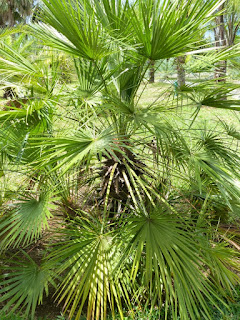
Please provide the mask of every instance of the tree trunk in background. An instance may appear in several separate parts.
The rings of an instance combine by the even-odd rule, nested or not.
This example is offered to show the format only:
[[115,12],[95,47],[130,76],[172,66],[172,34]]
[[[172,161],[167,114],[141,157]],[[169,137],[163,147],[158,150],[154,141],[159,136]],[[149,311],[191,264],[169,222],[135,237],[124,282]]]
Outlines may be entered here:
[[177,60],[177,77],[178,87],[180,87],[185,86],[186,82],[186,78],[185,67],[186,56],[179,56],[181,57],[177,57],[176,62]]
[[226,27],[228,28],[225,28],[225,34],[226,38],[227,46],[233,46],[235,41],[238,30],[240,26],[240,22],[238,14],[237,15],[236,10],[233,6],[232,11],[232,13],[231,14],[227,16]]
[[[216,47],[226,47],[227,43],[226,38],[224,24],[224,15],[222,14],[215,18],[216,24],[216,28],[215,26],[214,31]],[[227,63],[226,59],[225,61],[220,61],[215,71],[215,78],[217,82],[226,82]],[[219,11],[222,11],[224,9],[224,5],[223,3],[219,9]]]
[[0,28],[7,27],[12,27],[17,23],[26,22],[26,17],[31,15],[32,11],[34,7],[38,1],[34,0],[0,0]]
[[0,28],[4,28],[5,27],[5,23],[4,23],[2,14],[0,14]]
[[150,67],[149,72],[149,83],[154,83],[155,81],[155,61],[153,60],[152,59],[149,63]]

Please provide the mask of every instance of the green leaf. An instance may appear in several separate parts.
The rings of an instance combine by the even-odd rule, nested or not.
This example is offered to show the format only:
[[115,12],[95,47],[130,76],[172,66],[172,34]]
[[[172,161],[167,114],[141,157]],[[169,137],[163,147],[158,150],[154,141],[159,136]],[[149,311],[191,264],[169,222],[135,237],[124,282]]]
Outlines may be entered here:
[[0,220],[0,229],[1,243],[0,245],[2,250],[7,248],[10,246],[17,247],[20,245],[24,246],[39,238],[42,234],[43,230],[48,229],[48,220],[52,216],[49,210],[50,200],[50,194],[46,192],[40,195],[39,199],[31,198],[18,203],[13,210],[8,213],[3,215]]
[[[138,281],[144,285],[147,298],[146,307],[158,305],[160,309],[164,302],[166,314],[171,310],[173,319],[177,319],[179,314],[181,319],[199,319],[201,314],[206,320],[210,317],[207,304],[206,299],[213,301],[213,296],[218,296],[213,288],[203,274],[201,259],[198,254],[199,248],[194,240],[183,219],[180,220],[172,215],[164,214],[159,204],[153,212],[144,213],[131,219],[126,225],[124,230],[127,234],[128,244],[126,251],[123,254],[123,259],[131,256],[131,277],[133,284]],[[163,295],[165,298],[163,302]]]
[[81,3],[76,0],[52,0],[51,2],[44,0],[45,5],[40,19],[45,22],[31,25],[32,32],[40,38],[48,45],[66,52],[75,56],[91,60],[97,60],[109,55],[111,52],[111,43],[109,38],[105,31],[95,18],[95,14],[91,8],[90,2],[85,0]]
[[90,220],[83,216],[80,218],[76,218],[68,228],[61,232],[61,245],[59,242],[60,238],[56,238],[57,241],[54,249],[48,258],[50,268],[57,267],[57,274],[64,274],[63,280],[58,291],[58,297],[59,302],[64,301],[64,310],[70,310],[69,317],[76,315],[76,320],[80,318],[85,302],[87,302],[87,318],[102,319],[106,319],[108,306],[110,306],[111,313],[114,315],[114,311],[115,305],[118,309],[122,320],[123,318],[123,310],[121,297],[124,293],[125,287],[124,281],[120,277],[116,278],[114,272],[114,267],[118,260],[120,253],[120,249],[113,232],[105,232],[100,222],[93,219]]
[[60,167],[64,166],[64,173],[68,170],[74,165],[86,159],[88,164],[91,159],[99,153],[106,153],[111,150],[118,149],[117,144],[114,144],[114,137],[111,128],[99,132],[99,133],[89,129],[83,130],[84,129],[78,130],[72,137],[64,138],[40,138],[34,141],[42,142],[46,149],[40,162],[41,166],[48,164],[55,164],[59,162],[55,167],[54,170]]
[[158,0],[142,0],[138,1],[135,1],[135,6],[131,6],[131,13],[129,14],[129,18],[132,24],[133,34],[133,38],[139,46],[139,53],[147,58],[151,60],[158,60],[182,55],[187,52],[192,50],[197,47],[199,40],[199,31],[203,25],[213,19],[213,13],[216,9],[223,1],[211,0],[203,3],[198,1],[188,1],[188,6],[184,0],[177,1],[165,0],[164,1]]
[[2,271],[2,274],[0,278],[0,287],[1,285],[0,294],[0,302],[5,304],[1,311],[6,313],[10,312],[11,313],[23,311],[26,319],[30,313],[31,319],[34,319],[35,310],[37,306],[42,303],[44,294],[48,295],[48,286],[50,282],[54,286],[55,286],[50,269],[46,269],[44,265],[38,266],[31,258],[28,254],[22,251],[25,260],[21,261],[14,259],[6,262],[7,266],[1,267]]

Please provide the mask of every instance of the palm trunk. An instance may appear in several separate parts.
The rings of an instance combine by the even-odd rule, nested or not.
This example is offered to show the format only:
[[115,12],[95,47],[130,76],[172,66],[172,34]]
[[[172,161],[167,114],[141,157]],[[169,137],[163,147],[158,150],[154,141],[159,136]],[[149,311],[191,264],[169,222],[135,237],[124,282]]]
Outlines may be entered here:
[[149,83],[154,83],[155,81],[155,61],[153,60],[152,59],[149,63],[150,67],[149,72]]
[[[224,16],[222,15],[220,15],[215,18],[216,23],[216,27],[214,30],[215,39],[216,47],[225,47],[227,43],[226,40],[224,24]],[[220,61],[215,71],[215,78],[217,82],[226,82],[227,65],[227,61],[225,59],[224,61]],[[219,11],[223,10],[224,8],[224,3],[219,9]]]
[[186,82],[186,78],[185,67],[184,67],[186,59],[186,56],[179,56],[181,57],[177,57],[177,77],[178,87],[180,87],[185,86]]

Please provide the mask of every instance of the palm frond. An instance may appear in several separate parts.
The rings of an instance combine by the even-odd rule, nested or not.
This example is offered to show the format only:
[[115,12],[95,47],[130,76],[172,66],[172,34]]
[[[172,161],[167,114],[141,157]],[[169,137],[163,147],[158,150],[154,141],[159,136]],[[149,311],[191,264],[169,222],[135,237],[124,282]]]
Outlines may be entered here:
[[137,1],[135,6],[131,6],[131,13],[129,14],[129,18],[132,24],[134,39],[139,46],[139,53],[151,60],[156,60],[184,55],[183,54],[194,49],[199,40],[199,28],[206,23],[213,19],[212,12],[224,1],[217,1],[213,0],[203,3],[191,1],[186,5],[186,0],[176,1],[167,0],[163,1],[147,0],[149,1]]
[[198,112],[202,106],[206,106],[210,107],[217,108],[227,109],[235,111],[239,111],[240,109],[239,107],[240,101],[239,99],[235,99],[234,92],[239,86],[235,84],[227,83],[229,84],[216,84],[213,80],[209,80],[201,84],[202,83],[195,85],[185,86],[179,94],[188,99],[194,104],[195,104]]
[[1,72],[6,78],[21,74],[27,75],[31,75],[36,72],[36,70],[33,64],[29,60],[16,50],[14,49],[10,46],[3,42],[0,46],[0,68]]
[[46,149],[40,161],[41,165],[51,164],[55,164],[54,170],[64,165],[64,172],[70,169],[74,164],[81,163],[84,159],[88,165],[90,160],[98,154],[104,154],[107,156],[113,152],[113,150],[119,150],[117,143],[114,143],[114,135],[111,128],[102,131],[98,131],[95,129],[87,129],[87,127],[84,131],[83,129],[77,131],[73,136],[61,138],[34,138],[35,142],[33,143],[33,147],[37,141],[41,143],[42,142]]
[[120,252],[119,245],[116,243],[114,233],[110,232],[104,231],[100,222],[88,218],[83,215],[73,221],[74,224],[61,233],[61,245],[57,244],[52,253],[48,258],[50,267],[56,266],[58,275],[69,271],[65,275],[59,289],[57,298],[60,302],[64,300],[64,310],[70,309],[70,317],[76,314],[76,320],[80,319],[81,313],[86,301],[87,303],[87,319],[106,319],[107,313],[107,302],[110,307],[111,312],[114,317],[114,307],[116,306],[120,313],[121,319],[123,319],[123,315],[121,297],[126,294],[124,280],[123,282],[120,276],[117,280],[114,275],[114,267],[117,263]]
[[0,33],[0,39],[1,41],[10,35],[13,34],[20,32],[25,28],[21,25],[18,26],[13,28],[1,28]]
[[48,286],[50,282],[55,287],[51,272],[42,265],[40,266],[36,264],[28,254],[22,251],[22,253],[25,259],[24,261],[20,261],[16,258],[7,262],[7,263],[12,265],[9,269],[9,265],[5,267],[1,267],[3,273],[0,278],[0,283],[1,287],[0,292],[1,293],[0,302],[4,302],[5,304],[1,311],[7,314],[8,312],[11,313],[18,311],[24,311],[24,314],[27,318],[30,313],[31,319],[34,319],[34,315],[37,305],[41,304],[43,300],[44,294],[48,295]]
[[52,2],[44,1],[45,4],[41,18],[45,23],[32,24],[31,29],[35,35],[43,39],[46,44],[66,52],[75,56],[91,60],[97,60],[111,54],[111,44],[107,35],[101,25],[97,21],[89,1],[84,0],[81,4],[75,0],[71,1],[67,0],[59,1],[61,0],[53,0]]
[[10,212],[2,215],[0,222],[0,235],[2,238],[0,246],[1,246],[1,250],[5,250],[7,248],[11,246],[15,248],[20,245],[24,246],[39,238],[44,230],[48,227],[48,221],[52,216],[49,210],[50,202],[50,197],[49,193],[45,192],[40,195],[39,199],[31,198],[18,203]]
[[240,140],[240,134],[236,127],[232,124],[231,125],[226,122],[222,120],[221,119],[221,123],[222,125],[226,131],[227,135],[230,135],[228,136],[232,137],[237,140]]
[[224,61],[225,60],[234,58],[238,56],[239,56],[239,44],[230,47],[219,49],[221,50],[208,52],[205,54],[197,55],[193,55],[193,56],[190,61],[188,65],[187,63],[186,69],[190,72],[210,72],[216,70],[218,70],[218,65],[220,61]]
[[208,176],[215,186],[216,185],[226,202],[231,208],[230,200],[234,200],[234,199],[238,201],[240,193],[239,183],[239,179],[232,173],[231,168],[228,169],[216,160],[203,153],[199,153],[194,155],[190,158],[190,162],[193,169],[195,173],[195,178],[198,184],[201,193],[202,180],[203,182],[202,175],[203,173]]
[[129,14],[131,5],[135,6],[133,2],[118,0],[114,1],[106,0],[102,0],[100,1],[94,1],[96,13],[99,20],[103,26],[109,30],[110,34],[117,38],[128,38],[132,33],[131,23],[129,18]]
[[[208,244],[207,255],[207,259],[209,259],[210,273],[210,278],[213,278],[218,284],[219,291],[224,293],[223,290],[226,290],[227,293],[231,295],[235,288],[239,280],[239,279],[236,273],[232,272],[232,270],[238,271],[239,267],[237,259],[238,255],[236,251],[228,247],[229,244],[226,242],[215,243],[211,248]],[[206,242],[205,245],[206,247]]]
[[[197,319],[201,316],[206,319],[210,318],[207,305],[205,300],[213,301],[215,294],[213,288],[203,274],[201,259],[198,255],[199,248],[191,238],[191,234],[186,231],[188,228],[184,221],[166,213],[158,205],[153,212],[143,213],[132,218],[127,224],[125,230],[127,234],[128,244],[124,257],[130,256],[132,261],[131,266],[131,278],[133,283],[137,282],[142,284],[146,289],[145,294],[147,297],[146,307],[158,305],[160,308],[164,303],[165,312],[172,314],[173,319],[177,319],[179,315],[181,319]],[[163,295],[165,298],[163,302]]]

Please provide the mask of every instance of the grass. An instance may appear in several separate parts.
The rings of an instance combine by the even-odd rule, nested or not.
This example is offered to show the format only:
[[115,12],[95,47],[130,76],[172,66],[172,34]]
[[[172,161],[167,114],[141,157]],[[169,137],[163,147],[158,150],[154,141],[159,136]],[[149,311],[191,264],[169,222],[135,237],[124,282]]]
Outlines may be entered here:
[[[139,106],[146,107],[153,103],[159,106],[163,106],[163,121],[166,120],[176,127],[183,130],[188,129],[190,125],[192,130],[197,130],[205,128],[205,127],[210,130],[222,132],[223,128],[221,122],[222,121],[226,122],[230,126],[234,126],[237,131],[240,131],[240,116],[237,112],[229,110],[203,106],[198,113],[196,118],[194,118],[196,114],[197,108],[192,101],[177,101],[177,97],[174,94],[173,80],[169,80],[164,82],[162,80],[152,84],[142,85],[139,90],[138,94],[142,96],[139,101]],[[235,92],[235,97],[238,98],[239,92]],[[167,98],[167,104],[162,100]]]

